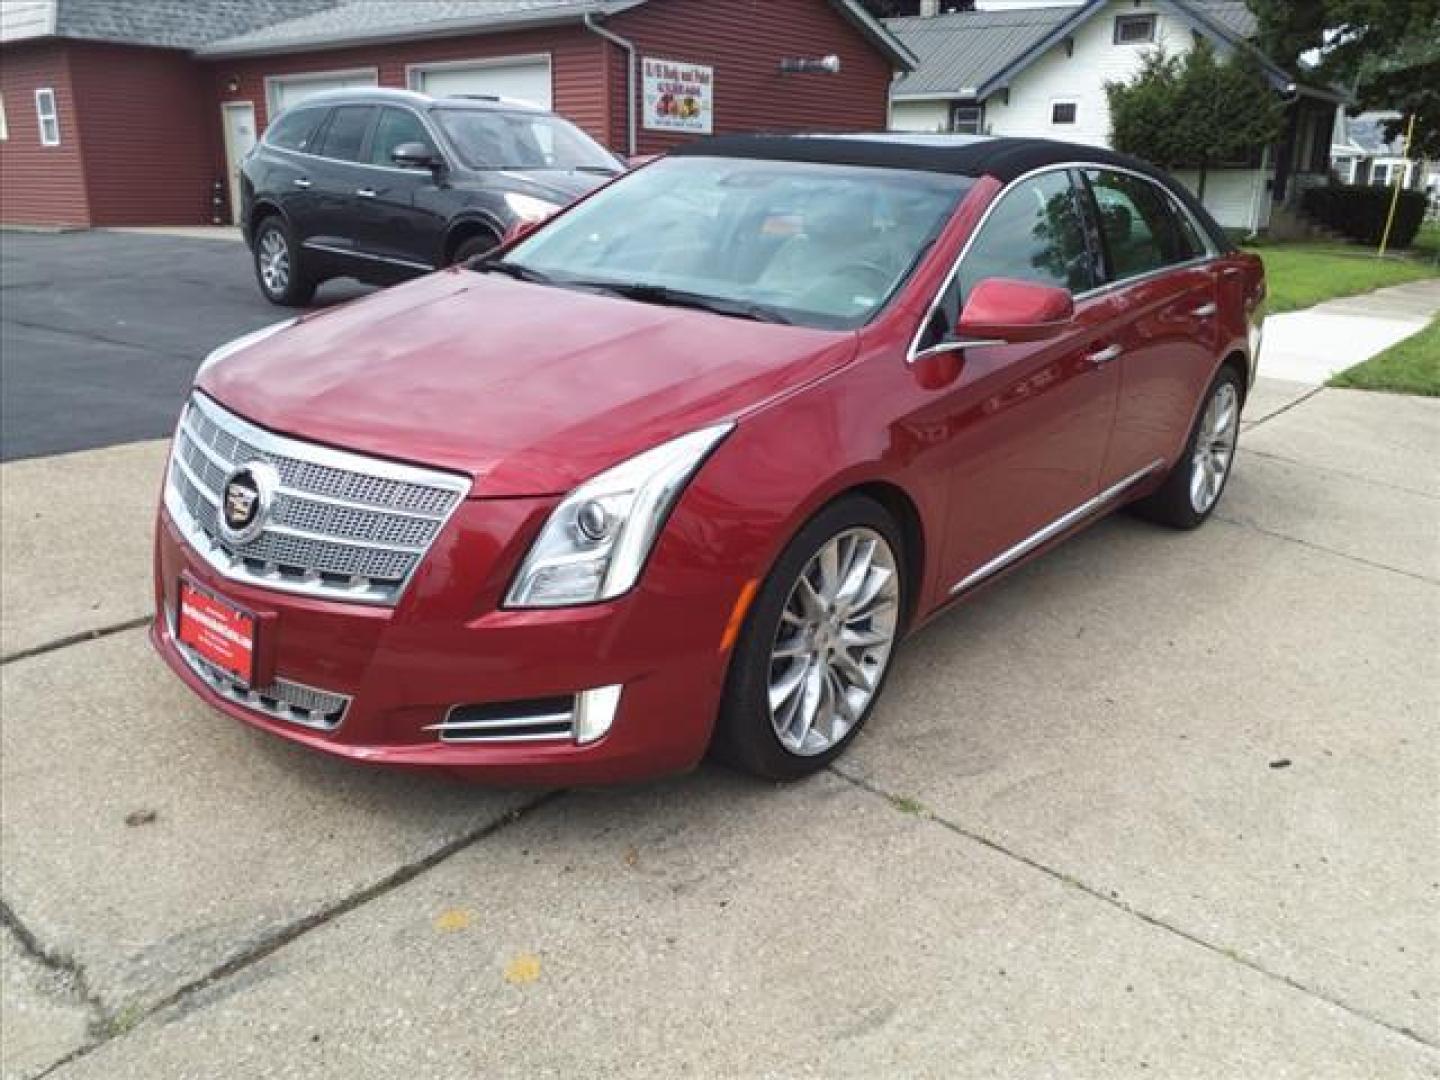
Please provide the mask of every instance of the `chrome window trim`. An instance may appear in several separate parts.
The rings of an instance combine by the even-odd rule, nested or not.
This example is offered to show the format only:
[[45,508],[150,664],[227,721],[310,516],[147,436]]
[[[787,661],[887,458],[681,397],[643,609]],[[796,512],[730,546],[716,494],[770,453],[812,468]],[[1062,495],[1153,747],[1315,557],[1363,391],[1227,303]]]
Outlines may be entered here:
[[[307,106],[303,102],[293,107],[297,110],[308,107],[329,110],[348,105],[371,105],[381,108],[394,108],[406,111],[419,120],[439,154],[446,169],[453,169],[450,158],[446,153],[446,143],[437,136],[437,128],[431,124],[427,115],[402,102],[335,101],[325,105]],[[424,175],[427,170],[413,167],[408,168],[378,165],[370,162],[356,161],[277,146],[268,140],[269,133],[274,125],[273,121],[261,141],[266,148],[276,152],[314,160],[413,176],[419,174]]]
[[[273,433],[241,418],[196,389],[181,414],[171,443],[163,502],[168,517],[185,542],[210,567],[227,578],[250,586],[334,601],[388,607],[397,606],[427,555],[471,490],[471,478],[450,471],[417,467],[346,451]],[[425,514],[333,498],[328,501],[376,513],[399,515],[437,522],[432,540],[424,548],[310,532],[272,523],[264,531],[338,545],[417,556],[411,569],[392,591],[373,586],[348,591],[317,578],[289,578],[251,570],[242,557],[233,555],[205,533],[191,516],[168,473],[177,468],[208,503],[219,505],[177,450],[182,429],[190,444],[209,450],[186,422],[188,407],[199,409],[213,425],[259,450],[301,462],[369,477],[450,491],[455,497],[443,514]],[[311,500],[311,494],[282,485],[276,492],[301,500]],[[232,466],[206,453],[216,466]]]
[[1164,466],[1163,459],[1158,459],[1076,507],[1028,537],[992,558],[951,587],[948,594],[955,597],[1023,557],[1112,501],[1125,491]]
[[1212,238],[1179,199],[1170,194],[1164,186],[1142,172],[1123,166],[1090,161],[1068,161],[1039,167],[1017,177],[1002,187],[986,208],[969,235],[927,308],[913,335],[907,353],[906,362],[909,366],[934,350],[919,350],[919,343],[970,251],[1001,201],[1021,184],[1046,173],[1076,169],[1100,169],[1123,173],[1137,177],[1159,188],[1171,203],[1178,204],[1191,220],[1207,248],[1206,255],[1123,278],[1114,279],[1088,290],[1073,294],[1075,302],[1079,302],[1160,274],[1204,264],[1218,259],[1221,254],[1215,246]]

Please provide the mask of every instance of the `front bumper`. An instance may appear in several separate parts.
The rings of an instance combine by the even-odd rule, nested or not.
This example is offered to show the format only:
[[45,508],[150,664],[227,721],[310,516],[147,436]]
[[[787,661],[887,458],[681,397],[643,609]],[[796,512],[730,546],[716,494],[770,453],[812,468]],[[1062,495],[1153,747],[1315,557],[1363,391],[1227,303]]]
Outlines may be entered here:
[[[163,509],[157,522],[154,569],[157,612],[151,635],[156,649],[180,678],[210,705],[239,720],[314,749],[359,762],[442,769],[477,779],[507,783],[564,784],[626,781],[690,769],[703,757],[718,708],[727,660],[720,645],[741,581],[695,573],[683,537],[662,539],[640,588],[610,603],[544,611],[503,611],[498,602],[523,552],[554,503],[550,500],[471,501],[457,509],[396,608],[382,608],[322,600],[260,588],[222,576],[188,547]],[[182,575],[257,615],[257,685],[278,679],[350,698],[334,730],[318,730],[233,700],[200,675],[171,636]],[[612,724],[604,736],[587,745],[565,736],[512,741],[447,742],[433,729],[456,707],[556,698],[615,684],[623,687]]]

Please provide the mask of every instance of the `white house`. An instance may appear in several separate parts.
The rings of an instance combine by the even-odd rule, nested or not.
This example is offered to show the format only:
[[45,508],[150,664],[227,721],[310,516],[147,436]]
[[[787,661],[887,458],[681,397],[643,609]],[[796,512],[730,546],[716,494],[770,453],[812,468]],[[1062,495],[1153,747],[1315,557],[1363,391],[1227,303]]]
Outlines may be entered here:
[[[918,68],[892,85],[890,125],[893,130],[943,131],[1051,138],[1107,146],[1111,126],[1104,84],[1133,77],[1147,52],[1158,48],[1179,55],[1206,38],[1222,56],[1239,49],[1254,50],[1271,85],[1289,105],[1286,134],[1275,147],[1256,147],[1251,159],[1207,172],[1205,205],[1222,225],[1251,232],[1270,226],[1275,206],[1293,202],[1296,191],[1325,179],[1335,110],[1344,97],[1331,90],[1299,84],[1251,45],[1256,20],[1243,0],[1086,0],[1082,3],[925,15],[887,20],[887,27],[921,60]],[[1182,172],[1176,175],[1194,189],[1198,175]]]
[[1337,116],[1331,150],[1332,167],[1341,181],[1348,184],[1392,186],[1398,181],[1401,187],[1425,189],[1427,177],[1423,162],[1406,158],[1403,129],[1392,139],[1387,139],[1385,133],[1386,123],[1401,120],[1400,113],[1391,111],[1364,112],[1352,117],[1346,116],[1342,109]]

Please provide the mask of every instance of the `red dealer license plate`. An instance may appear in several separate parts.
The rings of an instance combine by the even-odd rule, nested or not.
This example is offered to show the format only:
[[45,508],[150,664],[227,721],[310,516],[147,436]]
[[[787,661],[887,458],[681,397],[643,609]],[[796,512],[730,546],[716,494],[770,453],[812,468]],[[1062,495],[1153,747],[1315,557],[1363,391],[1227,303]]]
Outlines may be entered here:
[[204,659],[230,673],[249,687],[253,680],[256,616],[183,580],[180,584],[180,608],[178,622],[178,636],[180,641],[191,648]]

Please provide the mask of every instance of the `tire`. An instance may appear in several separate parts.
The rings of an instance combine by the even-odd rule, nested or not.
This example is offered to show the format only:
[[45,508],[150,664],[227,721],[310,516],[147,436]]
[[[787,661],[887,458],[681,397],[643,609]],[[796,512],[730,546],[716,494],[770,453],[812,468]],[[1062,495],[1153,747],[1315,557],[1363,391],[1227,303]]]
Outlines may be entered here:
[[471,236],[462,241],[456,249],[451,261],[455,264],[462,264],[477,256],[483,255],[500,245],[500,240],[492,233],[485,231]]
[[[1234,466],[1244,388],[1241,374],[1226,364],[1220,370],[1206,392],[1203,406],[1187,441],[1184,452],[1159,489],[1134,505],[1135,513],[1150,520],[1179,529],[1194,529],[1207,520],[1219,502]],[[1202,469],[1209,478],[1202,483],[1199,474]]]
[[[843,752],[864,725],[883,689],[903,625],[908,589],[902,537],[894,520],[878,503],[860,496],[845,496],[823,509],[798,532],[782,553],[760,589],[734,649],[712,749],[719,758],[760,778],[791,781],[818,771]],[[800,578],[823,597],[829,589],[820,562],[828,549],[837,556],[830,579],[858,586],[839,610],[802,619],[810,603]],[[872,562],[864,573],[856,559],[868,551]],[[882,638],[885,643],[864,645],[853,642]],[[844,643],[836,633],[849,633],[851,644]],[[849,662],[838,660],[842,649]],[[772,711],[772,695],[780,701]],[[844,598],[846,588],[833,590]]]
[[302,260],[300,249],[284,219],[275,214],[262,220],[256,230],[253,251],[253,261],[258,285],[265,298],[274,304],[293,307],[306,305],[313,299],[318,283],[307,270]]

